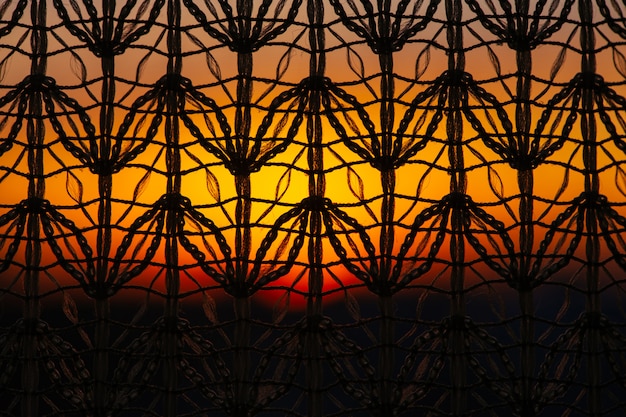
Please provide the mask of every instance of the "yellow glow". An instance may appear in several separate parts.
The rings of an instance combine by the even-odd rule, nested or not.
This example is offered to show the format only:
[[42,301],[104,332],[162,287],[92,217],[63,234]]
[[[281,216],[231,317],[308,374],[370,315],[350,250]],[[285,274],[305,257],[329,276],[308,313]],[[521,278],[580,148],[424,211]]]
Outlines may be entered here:
[[[325,195],[343,212],[364,227],[379,256],[382,201],[381,173],[343,143],[325,118],[323,123]],[[306,119],[289,147],[251,175],[251,261],[277,220],[310,196],[307,153]],[[233,251],[237,232],[234,222],[238,196],[233,175],[220,159],[206,150],[182,125],[179,139],[182,176],[181,194],[190,199],[194,208],[213,222]],[[395,171],[395,251],[399,250],[416,216],[451,192],[445,115],[426,147]],[[167,172],[163,121],[156,136],[142,154],[113,176],[111,250],[109,256],[113,258],[127,230],[167,191]],[[45,169],[46,198],[81,230],[93,248],[97,236],[98,178],[64,148],[46,121]],[[464,158],[468,194],[478,206],[503,223],[512,241],[518,244],[519,217],[517,172],[481,142],[468,122],[464,124]],[[544,230],[565,209],[562,205],[550,206],[550,200],[571,201],[585,189],[580,125],[577,120],[565,146],[534,171],[535,217],[542,215],[539,230]],[[184,47],[191,51],[184,61],[183,74],[222,110],[230,126],[234,128],[237,66],[236,54],[208,39],[205,51],[184,36]],[[250,136],[254,136],[267,112],[271,99],[288,90],[309,74],[309,55],[303,51],[278,43],[254,54],[254,75],[259,79],[281,78],[281,84],[255,80]],[[329,51],[326,75],[365,106],[378,134],[380,130],[380,97],[374,97],[366,84],[379,93],[379,60],[363,42],[346,49],[339,48]],[[446,69],[447,54],[420,41],[407,45],[395,60],[396,92],[403,95],[395,104],[395,130],[412,100]],[[152,88],[166,70],[167,56],[138,50],[115,60],[118,79],[139,80],[142,84],[134,89],[122,81],[115,84],[127,110],[116,109],[113,133],[118,131],[131,103]],[[626,186],[623,157],[597,116],[598,167],[602,193],[612,202],[624,203]],[[28,197],[27,139],[24,127],[16,144],[3,156],[2,167],[14,167],[1,184],[2,214]],[[505,91],[505,84],[514,91],[514,81],[484,82],[497,76],[485,47],[467,52],[467,70],[480,85],[501,100],[510,120],[514,121],[515,105]],[[79,85],[75,74],[85,70],[89,81],[100,77],[100,59],[85,53],[81,64],[72,56],[68,72],[67,54],[51,55],[48,69],[59,85]],[[326,269],[324,292],[361,282],[345,270],[328,238],[324,236],[323,257]],[[182,291],[218,285],[203,275],[193,258],[179,247]],[[291,272],[269,286],[292,287],[306,294],[308,287],[307,277],[300,274],[309,263],[306,240]],[[94,126],[99,131],[98,83],[71,92],[74,99],[83,104]],[[553,63],[559,59],[560,47],[549,45],[535,52],[533,69],[539,78],[550,79]],[[153,264],[130,284],[149,285],[156,276],[155,288],[163,289],[164,245],[162,241]],[[505,45],[492,45],[493,51],[500,59],[502,74],[515,73],[514,53]],[[276,256],[278,241],[292,242],[298,233],[282,230],[263,260],[266,268],[272,260],[285,261],[286,252]],[[569,53],[556,77],[566,83],[580,69],[579,56]],[[26,58],[18,55],[4,82],[16,84],[27,74]],[[140,140],[154,114],[150,112],[143,127],[136,121],[147,109],[141,108],[125,138],[132,138],[135,126]],[[365,249],[356,230],[338,235],[352,257],[347,236],[354,241],[362,257]],[[438,252],[433,277],[449,259],[449,250],[445,246]],[[142,41],[156,49],[163,46],[156,31]],[[210,141],[222,141],[214,113],[209,114],[218,132],[214,139],[206,128],[203,132]],[[51,251],[44,253],[43,264],[60,269]],[[269,141],[282,113],[277,114],[263,141]],[[542,106],[559,89],[551,86],[540,100]],[[202,115],[190,113],[190,119],[199,126],[205,126]],[[353,110],[349,115],[364,134],[363,124]],[[532,118],[535,125],[541,115],[541,108],[534,106]],[[609,50],[599,53],[603,64],[611,59]],[[480,256],[468,249],[467,262],[475,261]],[[362,82],[349,84],[362,68]],[[301,35],[301,27],[287,34],[294,39]],[[58,41],[50,41],[51,50],[64,48]],[[199,235],[189,239],[203,250]],[[563,124],[553,115],[557,135]],[[606,71],[608,81],[620,75],[613,71]],[[486,116],[477,111],[481,123],[488,125]],[[288,220],[284,227],[296,226],[295,219]],[[218,63],[222,76],[209,66]],[[411,82],[421,70],[420,84]],[[212,262],[220,268],[220,252]],[[330,47],[340,41],[329,37]],[[68,132],[69,121],[60,116]],[[559,188],[567,181],[567,187],[560,193]],[[510,198],[506,207],[501,198]],[[279,134],[284,139],[288,127]],[[542,238],[534,239],[537,248]],[[351,36],[345,30],[338,35]],[[417,133],[425,134],[423,125]],[[294,120],[291,113],[286,124]],[[623,204],[616,208],[624,213]],[[145,247],[136,254],[141,257]]]

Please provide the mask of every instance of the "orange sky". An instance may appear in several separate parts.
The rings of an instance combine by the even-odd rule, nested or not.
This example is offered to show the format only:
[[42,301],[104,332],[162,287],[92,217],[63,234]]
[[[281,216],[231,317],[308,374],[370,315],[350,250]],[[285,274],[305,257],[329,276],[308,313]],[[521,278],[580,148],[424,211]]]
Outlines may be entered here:
[[[331,126],[327,122],[324,127],[326,183],[325,195],[366,228],[376,247],[380,230],[381,188],[379,171],[359,159],[339,141]],[[308,196],[305,123],[292,145],[251,176],[252,222],[256,224],[252,233],[253,255],[271,226],[292,207]],[[232,175],[182,127],[180,141],[189,153],[182,152],[182,193],[222,230],[227,241],[233,242],[235,233],[230,219],[234,218],[236,193]],[[87,217],[97,218],[97,177],[84,168],[62,147],[48,124],[45,166],[46,196],[65,215],[85,230],[85,235],[92,244],[97,233]],[[139,203],[150,205],[166,191],[166,177],[158,171],[146,176],[146,166],[165,172],[165,156],[160,153],[164,139],[162,125],[154,143],[128,167],[113,176],[113,255],[122,238],[123,232],[146,208],[133,208],[120,220],[134,194]],[[417,213],[449,193],[449,174],[441,168],[427,171],[429,162],[448,167],[446,147],[433,140],[410,163],[397,170],[396,198],[396,220],[410,225]],[[466,168],[476,167],[468,172],[468,193],[476,203],[496,203],[485,209],[509,228],[516,223],[489,185],[488,179],[508,197],[519,193],[515,171],[503,162],[486,167],[468,148],[465,153]],[[208,56],[186,38],[185,45],[192,53],[184,60],[183,73],[222,108],[232,127],[234,114],[230,99],[205,62],[213,60],[219,64],[222,80],[236,76],[235,55],[225,48],[212,49]],[[571,141],[546,164],[536,169],[534,195],[540,199],[553,199],[565,179],[569,184],[559,200],[570,201],[584,189],[583,175],[575,170],[567,171],[559,164],[569,163],[579,169],[583,168],[582,151]],[[295,83],[307,74],[309,56],[301,51],[278,43],[254,54],[254,76],[273,78],[279,73],[285,83]],[[396,54],[397,92],[403,91],[409,79],[430,59],[421,80],[432,81],[444,70],[447,56],[436,48],[425,49],[426,42],[417,42]],[[350,50],[339,49],[328,52],[327,76],[337,83],[353,80],[362,63],[365,77],[379,72],[376,56],[361,43]],[[88,87],[97,98],[99,91],[99,60],[87,59],[81,64],[65,51],[50,58],[49,75],[64,87],[80,84],[78,76],[85,68],[87,80],[96,80]],[[603,144],[608,154],[599,153],[598,166],[607,168],[600,173],[601,189],[611,202],[624,203],[625,197],[617,188],[626,189],[626,174],[609,159],[615,154],[620,163],[625,159],[613,143]],[[10,175],[0,183],[2,212],[27,197],[27,180],[24,176]],[[155,53],[147,61],[139,81],[144,84],[131,92],[122,105],[127,106],[163,74],[166,58]],[[496,77],[485,47],[468,51],[466,68],[478,81]],[[253,110],[252,131],[256,131],[269,101],[288,87],[280,85],[263,98],[267,84],[257,81],[252,99],[258,100],[258,109]],[[552,45],[534,52],[534,75],[546,79],[561,49]],[[18,143],[2,157],[4,167],[15,165],[15,171],[28,173],[24,128]],[[119,79],[134,80],[139,63],[145,55],[141,52],[126,54],[116,59]],[[362,102],[378,129],[375,99],[362,83],[357,86],[342,84],[343,88]],[[10,85],[20,81],[28,73],[28,58],[17,56],[11,59],[3,83]],[[570,51],[555,79],[566,83],[579,69],[579,56]],[[600,53],[601,71],[608,82],[620,78],[612,62],[614,52],[609,48]],[[466,143],[490,162],[498,157],[478,141],[470,125],[466,124]],[[493,45],[493,50],[500,59],[502,73],[511,74],[515,71],[513,54],[504,46]],[[416,85],[400,98],[405,104],[397,104],[395,126],[399,124],[407,103],[426,86]],[[66,88],[67,93],[86,107],[95,104],[84,89]],[[481,85],[504,101],[509,100],[498,82]],[[132,283],[147,286],[159,269],[155,266]],[[331,263],[338,259],[327,239],[324,245],[324,260]],[[342,272],[342,267],[332,267],[345,285],[357,284],[357,280]],[[541,221],[549,223],[563,210],[561,206],[552,208]],[[399,249],[407,230],[396,226],[395,246]],[[298,272],[294,271],[275,284],[289,287]],[[445,117],[434,136],[442,141],[446,138]],[[88,112],[98,131],[98,109],[90,106]],[[327,271],[325,291],[339,288]],[[426,173],[417,206],[412,205],[420,180]],[[190,291],[198,287],[183,276],[182,291]],[[535,218],[549,206],[538,200],[535,206]],[[119,80],[117,86],[120,99],[129,89],[126,84]],[[155,30],[141,42],[156,42],[159,31]],[[297,262],[307,263],[306,241]],[[225,86],[233,98],[237,82],[233,80]],[[294,287],[306,292],[306,274]],[[193,259],[181,252],[180,264],[192,264]],[[367,82],[375,91],[379,91],[379,77]],[[164,243],[153,261],[163,263]],[[599,125],[597,139],[606,140],[607,132]],[[295,27],[284,36],[297,38],[301,32]],[[125,112],[117,110],[115,132]],[[210,173],[194,162],[194,157],[207,164]],[[75,199],[86,203],[83,213],[77,209]],[[62,48],[58,41],[51,39],[50,50]],[[581,138],[578,122],[570,136]],[[508,204],[517,216],[517,198]],[[512,238],[517,246],[517,230],[508,230]],[[448,249],[443,247],[438,255],[445,261]],[[49,252],[44,258],[44,265],[54,262]],[[508,117],[513,118],[513,104],[507,104]],[[550,88],[542,100],[554,94],[557,88]],[[281,203],[272,207],[270,202],[278,196]],[[72,170],[66,172],[54,155]],[[535,123],[541,114],[537,109],[532,116]],[[339,42],[329,35],[329,46]],[[439,34],[438,42],[445,40],[445,34]],[[365,200],[374,218],[360,199]],[[200,117],[193,117],[194,122],[201,123]],[[191,31],[200,37],[200,29]],[[515,89],[513,79],[507,85]],[[287,236],[283,231],[277,241]],[[617,207],[624,215],[624,206]],[[273,251],[265,259],[272,259]]]

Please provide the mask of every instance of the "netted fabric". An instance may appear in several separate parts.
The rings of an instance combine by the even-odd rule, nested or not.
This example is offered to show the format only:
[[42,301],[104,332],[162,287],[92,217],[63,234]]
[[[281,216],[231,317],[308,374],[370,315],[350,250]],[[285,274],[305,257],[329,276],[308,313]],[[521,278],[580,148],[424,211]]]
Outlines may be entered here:
[[622,416],[626,414],[626,256],[626,6],[619,0],[257,0],[3,0],[0,11],[0,416]]

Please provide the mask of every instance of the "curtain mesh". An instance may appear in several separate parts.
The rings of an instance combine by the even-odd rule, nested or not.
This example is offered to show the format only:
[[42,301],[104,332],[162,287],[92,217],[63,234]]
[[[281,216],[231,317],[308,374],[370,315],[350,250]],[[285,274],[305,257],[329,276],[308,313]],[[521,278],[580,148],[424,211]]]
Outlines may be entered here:
[[0,416],[623,416],[626,412],[626,279],[626,7],[622,1],[592,0],[358,0],[101,0],[3,0],[0,9]]

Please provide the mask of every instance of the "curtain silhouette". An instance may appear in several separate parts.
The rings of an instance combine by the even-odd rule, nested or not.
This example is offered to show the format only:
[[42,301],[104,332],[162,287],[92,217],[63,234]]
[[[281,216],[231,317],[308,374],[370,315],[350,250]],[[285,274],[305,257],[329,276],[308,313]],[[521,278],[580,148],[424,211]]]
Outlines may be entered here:
[[592,0],[379,0],[126,0],[3,0],[0,7],[0,416],[525,416],[620,416],[626,414],[626,276],[626,7],[620,1]]

